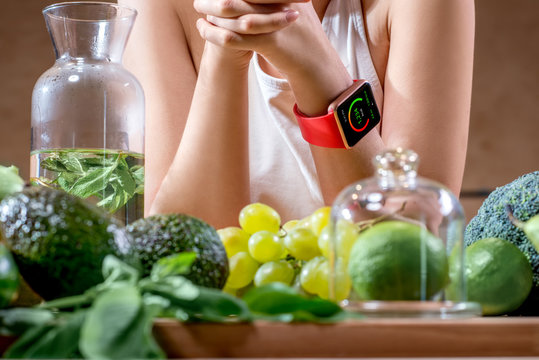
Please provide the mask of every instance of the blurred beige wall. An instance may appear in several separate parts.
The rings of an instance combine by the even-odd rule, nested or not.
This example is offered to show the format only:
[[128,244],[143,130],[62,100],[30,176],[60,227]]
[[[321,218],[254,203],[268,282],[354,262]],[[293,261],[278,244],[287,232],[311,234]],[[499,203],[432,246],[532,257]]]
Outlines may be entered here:
[[[463,186],[464,194],[487,191],[504,184],[525,173],[539,169],[539,58],[539,0],[476,0],[476,49],[471,123],[467,162]],[[39,75],[52,65],[54,60],[52,47],[41,13],[42,8],[56,1],[47,0],[2,0],[2,10],[0,14],[0,165],[14,164],[19,167],[24,178],[28,178],[29,168],[31,94],[33,86]],[[484,197],[463,196],[461,199],[468,217],[473,216]]]

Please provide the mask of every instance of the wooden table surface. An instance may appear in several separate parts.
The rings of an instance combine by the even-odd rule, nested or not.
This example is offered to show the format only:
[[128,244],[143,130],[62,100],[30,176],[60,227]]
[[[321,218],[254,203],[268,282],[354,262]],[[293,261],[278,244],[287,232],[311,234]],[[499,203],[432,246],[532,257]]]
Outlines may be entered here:
[[246,358],[275,357],[286,358],[389,357],[510,357],[539,356],[539,317],[484,317],[461,320],[372,319],[326,325],[302,323],[292,324],[259,322],[252,324],[193,324],[183,325],[174,321],[160,320],[155,323],[154,332],[159,342],[171,358],[212,358],[241,357]]

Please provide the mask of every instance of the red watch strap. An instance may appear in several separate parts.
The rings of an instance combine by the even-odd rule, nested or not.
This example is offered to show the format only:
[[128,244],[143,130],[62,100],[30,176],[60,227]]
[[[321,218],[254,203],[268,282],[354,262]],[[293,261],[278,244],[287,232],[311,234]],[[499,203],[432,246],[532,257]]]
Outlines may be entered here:
[[344,144],[340,130],[333,112],[331,112],[325,115],[316,117],[308,117],[300,112],[296,103],[293,109],[295,115],[302,135],[305,140],[311,144],[323,147],[332,148],[346,148]]

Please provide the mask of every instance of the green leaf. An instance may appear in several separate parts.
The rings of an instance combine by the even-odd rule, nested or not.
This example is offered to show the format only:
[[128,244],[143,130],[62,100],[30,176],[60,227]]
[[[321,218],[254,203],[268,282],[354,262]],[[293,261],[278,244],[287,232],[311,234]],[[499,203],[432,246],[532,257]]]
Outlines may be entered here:
[[144,184],[140,185],[137,185],[136,189],[135,190],[135,194],[144,194]]
[[0,165],[0,200],[7,196],[22,190],[24,185],[24,180],[20,177],[18,172],[18,168],[14,166],[6,167]]
[[58,155],[52,155],[45,159],[41,162],[41,167],[47,170],[56,172],[61,173],[67,171],[67,169],[62,163],[58,157]]
[[94,286],[83,293],[83,294],[60,298],[48,301],[37,306],[42,309],[59,309],[57,310],[67,309],[80,308],[91,304],[97,295],[97,291]]
[[79,156],[77,154],[70,152],[62,154],[59,158],[59,160],[66,169],[70,172],[79,174],[83,174],[84,170],[80,162]]
[[5,355],[7,358],[73,358],[78,352],[78,343],[80,334],[80,330],[86,315],[86,311],[79,311],[59,318],[54,321],[34,328],[27,332],[16,342],[9,348]]
[[175,275],[184,275],[190,273],[191,266],[197,257],[196,253],[192,252],[184,252],[159,259],[158,262],[153,265],[150,276],[153,280],[157,281],[168,276]]
[[113,165],[116,160],[115,158],[111,157],[102,156],[98,156],[96,157],[81,157],[80,156],[79,161],[84,171],[87,171],[92,168],[96,168],[109,167]]
[[293,288],[280,283],[273,283],[261,287],[253,288],[244,295],[243,299],[251,311],[260,314],[271,315],[286,314],[288,313],[293,314],[300,311],[311,314],[317,318],[331,317],[343,311],[336,303],[316,297],[308,298],[300,294]]
[[54,153],[42,162],[42,168],[56,172],[56,178],[52,180],[52,184],[56,184],[66,192],[85,199],[91,196],[95,196],[101,200],[96,204],[113,213],[123,206],[136,194],[144,194],[144,167],[140,165],[135,165],[130,168],[127,159],[130,154],[118,153],[91,153],[72,150]]
[[[159,295],[166,297],[170,300],[172,305],[177,307],[189,314],[190,320],[194,320],[214,322],[249,321],[253,318],[246,305],[243,301],[229,294],[225,293],[220,290],[210,288],[198,287],[199,295],[193,300],[187,300],[172,296],[167,296],[169,293],[159,293]],[[165,280],[171,279],[167,277]]]
[[133,196],[136,186],[135,180],[133,178],[128,168],[126,167],[118,167],[117,172],[116,170],[115,176],[120,184],[123,191],[128,194],[129,199]]
[[154,295],[158,295],[170,300],[181,300],[192,301],[198,298],[201,289],[195,285],[185,277],[181,276],[166,276],[168,277],[156,280],[149,278],[142,279],[139,283],[140,290],[144,293],[149,293]]
[[124,169],[117,168],[114,174],[111,178],[109,182],[110,188],[111,186],[113,190],[109,196],[97,204],[100,206],[102,206],[110,212],[114,212],[118,209],[123,206],[132,198],[135,193],[135,183],[128,171]]
[[144,167],[140,165],[135,165],[137,166],[133,166],[130,170],[133,177],[137,185],[137,186],[144,185],[144,181],[145,177],[144,172]]
[[42,324],[31,328],[27,331],[20,337],[19,337],[15,343],[11,345],[3,355],[6,358],[16,359],[17,358],[30,358],[27,353],[33,344],[40,341],[50,330],[54,328],[54,325],[50,324]]
[[104,208],[108,210],[108,209],[112,208],[112,204],[115,198],[115,194],[113,193],[112,193],[97,203],[97,206],[103,207]]
[[110,178],[114,170],[113,166],[105,168],[97,168],[90,170],[87,174],[76,181],[73,185],[69,192],[74,195],[80,197],[84,199],[95,194],[104,190],[108,186]]
[[65,191],[70,193],[71,189],[76,182],[76,181],[80,179],[80,175],[71,173],[66,171],[65,172],[59,173],[59,174],[56,179],[56,183]]
[[135,285],[140,278],[140,274],[139,270],[127,264],[119,259],[113,255],[107,255],[104,259],[102,265],[102,270],[103,276],[105,280],[103,284],[109,284],[115,282],[120,282]]
[[164,358],[164,354],[152,338],[151,329],[155,314],[143,306],[141,295],[135,286],[125,286],[112,289],[103,293],[97,298],[89,312],[81,332],[80,349],[84,357],[102,359]]
[[16,335],[21,334],[28,329],[49,322],[54,318],[51,311],[37,308],[12,308],[14,309],[0,310],[0,333],[7,335]]

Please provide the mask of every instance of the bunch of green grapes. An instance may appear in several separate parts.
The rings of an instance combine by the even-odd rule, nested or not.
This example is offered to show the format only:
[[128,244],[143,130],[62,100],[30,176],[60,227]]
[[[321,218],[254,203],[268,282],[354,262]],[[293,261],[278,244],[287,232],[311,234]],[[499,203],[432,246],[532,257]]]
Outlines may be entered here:
[[281,225],[281,218],[277,211],[265,204],[253,203],[244,207],[239,214],[239,226],[232,226],[217,230],[229,258],[230,273],[224,290],[239,296],[246,290],[253,286],[259,286],[273,282],[279,282],[295,287],[300,291],[327,299],[341,300],[347,298],[350,291],[351,285],[346,268],[349,252],[358,232],[354,225],[346,222],[338,222],[336,236],[338,254],[334,273],[335,293],[330,297],[330,270],[329,255],[331,250],[329,221],[330,217],[330,207],[322,207],[303,219],[289,221]]

